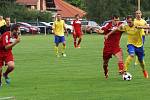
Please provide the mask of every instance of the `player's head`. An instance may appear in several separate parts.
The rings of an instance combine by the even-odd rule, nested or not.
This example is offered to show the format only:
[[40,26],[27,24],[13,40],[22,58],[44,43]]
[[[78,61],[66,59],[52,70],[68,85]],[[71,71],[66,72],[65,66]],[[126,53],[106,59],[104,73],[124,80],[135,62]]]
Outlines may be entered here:
[[142,12],[139,10],[138,9],[135,13],[135,17],[139,19],[140,18],[142,17]]
[[79,19],[80,17],[79,13],[78,15],[77,13],[75,16],[76,19]]
[[5,17],[5,21],[7,26],[9,26],[11,22],[10,19],[10,17]]
[[61,19],[61,14],[57,14],[57,16],[56,16],[58,21],[62,20]]
[[129,26],[131,27],[135,24],[133,23],[134,19],[133,16],[129,15],[126,17],[126,21]]
[[110,18],[112,19],[112,23],[115,25],[119,23],[120,20],[118,15],[114,15]]
[[3,16],[0,16],[0,20],[4,19],[3,18]]
[[10,30],[12,34],[18,35],[20,32],[20,26],[18,24],[14,24],[11,26],[11,30]]

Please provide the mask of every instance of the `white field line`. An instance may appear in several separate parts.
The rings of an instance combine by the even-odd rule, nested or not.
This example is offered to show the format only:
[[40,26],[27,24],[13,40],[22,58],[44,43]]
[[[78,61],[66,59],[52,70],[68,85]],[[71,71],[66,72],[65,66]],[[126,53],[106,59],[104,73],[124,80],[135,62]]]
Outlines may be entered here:
[[15,97],[0,97],[0,100],[15,100]]

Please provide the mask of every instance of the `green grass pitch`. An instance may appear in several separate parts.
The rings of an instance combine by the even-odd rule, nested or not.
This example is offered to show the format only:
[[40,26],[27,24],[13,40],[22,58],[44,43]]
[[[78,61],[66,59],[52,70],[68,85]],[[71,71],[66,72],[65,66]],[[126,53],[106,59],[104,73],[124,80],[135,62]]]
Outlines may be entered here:
[[[10,87],[5,84],[0,88],[0,98],[3,97],[15,96],[17,100],[149,100],[150,96],[150,79],[144,79],[140,66],[134,66],[133,61],[128,71],[132,74],[133,78],[131,81],[123,81],[121,76],[118,75],[118,70],[116,58],[112,58],[109,63],[109,77],[107,81],[103,76],[102,61],[103,35],[84,35],[80,50],[73,47],[73,41],[72,36],[66,37],[67,42],[67,46],[66,50],[67,58],[62,57],[58,58],[55,56],[54,51],[53,35],[48,35],[46,36],[22,36],[22,40],[19,45],[16,46],[13,50],[14,55],[16,64],[14,72],[10,76],[12,80]],[[146,56],[145,57],[146,67],[150,74],[150,43],[150,37],[147,36],[145,44],[145,52]],[[126,47],[127,36],[123,34],[121,41],[121,46],[124,52],[124,60],[127,56]],[[4,84],[4,78],[3,81]]]

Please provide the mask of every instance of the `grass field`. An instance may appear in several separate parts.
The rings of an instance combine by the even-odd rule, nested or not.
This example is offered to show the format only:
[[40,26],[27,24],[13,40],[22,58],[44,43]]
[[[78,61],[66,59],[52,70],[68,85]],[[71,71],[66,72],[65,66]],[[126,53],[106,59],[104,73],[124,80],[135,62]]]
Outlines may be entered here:
[[[16,64],[16,68],[14,72],[10,76],[12,80],[10,87],[5,84],[0,88],[0,97],[4,97],[15,96],[17,100],[149,100],[150,96],[150,79],[144,79],[143,75],[139,66],[134,66],[132,63],[128,71],[132,74],[133,78],[131,81],[123,81],[121,76],[118,75],[118,70],[117,63],[115,58],[111,59],[109,66],[109,78],[107,81],[104,77],[102,67],[102,56],[103,40],[103,36],[99,35],[85,35],[81,45],[81,49],[76,49],[73,47],[72,36],[66,37],[67,43],[67,47],[66,51],[67,57],[65,58],[63,57],[57,58],[54,53],[53,35],[49,35],[45,36],[22,36],[22,40],[20,44],[16,46],[13,50],[15,56]],[[145,44],[145,54],[146,52],[145,60],[147,68],[150,74],[150,45],[149,47],[150,41],[149,35]],[[127,56],[126,47],[126,40],[127,40],[126,36],[122,36],[121,45],[123,49],[124,53],[124,60]]]

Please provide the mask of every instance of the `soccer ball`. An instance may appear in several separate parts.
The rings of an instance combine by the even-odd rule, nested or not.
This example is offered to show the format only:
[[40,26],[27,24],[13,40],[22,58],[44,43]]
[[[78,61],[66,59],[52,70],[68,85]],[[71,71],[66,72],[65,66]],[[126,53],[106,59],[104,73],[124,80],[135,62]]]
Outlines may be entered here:
[[130,81],[132,79],[132,75],[128,72],[127,72],[125,73],[124,73],[122,77],[124,81],[125,80]]

